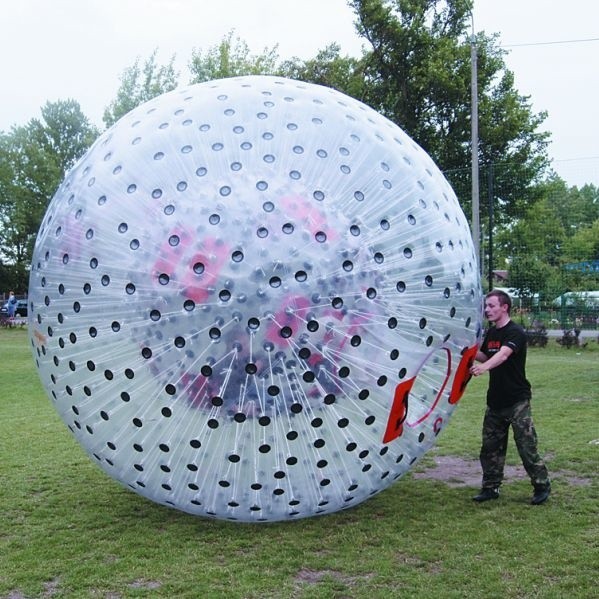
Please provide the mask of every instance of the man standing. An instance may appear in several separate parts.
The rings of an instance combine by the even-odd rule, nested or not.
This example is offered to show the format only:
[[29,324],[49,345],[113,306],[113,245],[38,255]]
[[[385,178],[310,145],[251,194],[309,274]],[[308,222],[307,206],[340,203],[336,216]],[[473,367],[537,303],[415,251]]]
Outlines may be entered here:
[[502,480],[507,449],[509,428],[512,427],[517,448],[525,469],[531,480],[534,490],[531,503],[535,505],[542,504],[548,499],[551,490],[547,469],[537,450],[537,438],[530,407],[531,387],[525,374],[526,352],[526,335],[523,329],[510,319],[511,299],[508,294],[494,289],[485,298],[485,316],[491,325],[477,354],[476,360],[481,363],[472,365],[470,372],[476,376],[488,371],[490,376],[487,397],[487,405],[483,425],[480,459],[483,472],[482,489],[473,499],[479,503],[498,498]]
[[7,304],[8,308],[8,316],[11,320],[15,317],[17,302],[16,298],[13,291],[10,291],[8,300]]

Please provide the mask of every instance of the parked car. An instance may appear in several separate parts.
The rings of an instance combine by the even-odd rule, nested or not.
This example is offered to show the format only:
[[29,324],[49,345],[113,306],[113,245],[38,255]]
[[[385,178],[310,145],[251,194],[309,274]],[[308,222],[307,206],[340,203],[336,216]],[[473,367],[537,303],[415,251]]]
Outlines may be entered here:
[[[28,313],[28,304],[26,299],[18,299],[16,309],[15,316],[23,317],[27,317]],[[6,301],[0,309],[0,316],[4,317],[8,317],[8,301]]]

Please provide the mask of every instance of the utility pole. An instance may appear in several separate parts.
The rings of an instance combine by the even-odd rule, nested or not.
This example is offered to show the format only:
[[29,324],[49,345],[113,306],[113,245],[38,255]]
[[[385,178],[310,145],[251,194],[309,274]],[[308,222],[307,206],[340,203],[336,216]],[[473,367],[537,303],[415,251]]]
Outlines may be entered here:
[[494,264],[493,247],[494,210],[493,201],[494,191],[493,186],[494,174],[493,163],[488,164],[488,215],[489,221],[488,244],[488,281],[489,291],[493,289],[493,268]]
[[480,218],[479,195],[479,173],[478,150],[479,141],[478,136],[478,100],[477,77],[477,50],[476,39],[474,29],[474,20],[473,13],[471,13],[472,24],[471,39],[471,145],[472,167],[472,231],[474,247],[476,256],[479,266],[479,272],[482,273],[482,264],[480,248]]

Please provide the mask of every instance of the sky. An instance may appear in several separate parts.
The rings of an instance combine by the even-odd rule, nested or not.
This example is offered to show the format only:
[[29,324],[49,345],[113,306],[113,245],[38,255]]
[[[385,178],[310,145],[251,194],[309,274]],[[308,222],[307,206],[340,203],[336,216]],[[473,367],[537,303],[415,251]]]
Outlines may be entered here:
[[[185,83],[188,73],[186,66],[194,50],[204,51],[218,44],[230,31],[247,43],[253,55],[276,46],[281,60],[294,56],[307,59],[332,42],[338,42],[343,54],[358,55],[364,42],[354,31],[354,16],[344,0],[0,0],[0,83],[0,131],[9,131],[13,125],[23,125],[40,115],[40,108],[48,101],[75,99],[92,122],[102,129],[103,110],[115,98],[122,73],[139,58],[143,62],[156,48],[158,64],[165,64],[175,54],[181,83]],[[597,113],[599,90],[599,2],[591,0],[476,0],[473,15],[474,30],[500,34],[500,43],[508,52],[504,62],[515,75],[515,86],[522,95],[529,96],[534,112],[547,111],[548,117],[541,128],[552,133],[552,143],[549,150],[555,171],[571,185],[599,184],[599,119]]]

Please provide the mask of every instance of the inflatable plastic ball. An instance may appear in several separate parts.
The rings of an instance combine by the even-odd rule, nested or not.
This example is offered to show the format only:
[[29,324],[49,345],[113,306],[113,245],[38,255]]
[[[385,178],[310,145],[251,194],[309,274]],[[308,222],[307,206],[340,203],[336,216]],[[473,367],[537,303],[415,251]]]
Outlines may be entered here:
[[325,87],[274,77],[244,77],[203,83],[162,95],[133,110],[100,137],[67,176],[49,205],[37,238],[30,277],[30,343],[43,385],[61,418],[94,461],[114,479],[152,501],[195,514],[245,522],[295,519],[352,507],[393,484],[432,446],[463,392],[481,332],[481,283],[467,221],[448,183],[426,153],[398,127],[362,103]]

